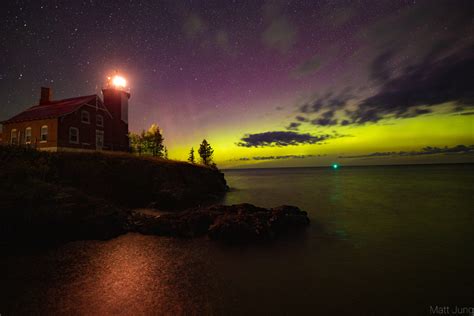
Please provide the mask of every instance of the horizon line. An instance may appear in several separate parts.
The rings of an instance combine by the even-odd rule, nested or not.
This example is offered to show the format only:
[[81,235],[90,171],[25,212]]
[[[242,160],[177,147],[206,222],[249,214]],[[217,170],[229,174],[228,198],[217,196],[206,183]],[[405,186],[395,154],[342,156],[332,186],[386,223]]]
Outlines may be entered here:
[[[442,165],[465,165],[474,164],[474,162],[447,162],[445,163],[441,162],[436,163],[416,163],[394,164],[382,164],[360,165],[343,165],[339,164],[339,169],[347,167],[377,167],[398,166],[419,166]],[[224,168],[220,169],[221,171],[244,170],[267,169],[292,169],[315,168],[331,168],[332,170],[332,165],[326,165],[324,166],[300,166],[278,167],[248,167],[240,168],[242,167],[228,168]]]

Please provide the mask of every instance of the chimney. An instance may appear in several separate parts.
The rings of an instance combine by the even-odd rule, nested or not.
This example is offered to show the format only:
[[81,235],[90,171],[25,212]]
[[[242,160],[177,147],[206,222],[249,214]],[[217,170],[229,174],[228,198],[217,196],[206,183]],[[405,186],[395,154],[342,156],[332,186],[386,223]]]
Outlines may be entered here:
[[51,89],[48,87],[41,87],[41,92],[40,105],[46,104],[51,102]]

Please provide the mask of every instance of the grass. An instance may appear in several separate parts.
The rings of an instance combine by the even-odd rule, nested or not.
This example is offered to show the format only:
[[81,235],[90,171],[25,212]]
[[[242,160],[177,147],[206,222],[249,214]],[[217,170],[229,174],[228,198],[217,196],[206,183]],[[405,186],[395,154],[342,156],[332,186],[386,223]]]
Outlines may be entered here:
[[165,209],[178,209],[201,204],[219,197],[227,190],[224,175],[217,170],[184,162],[132,155],[125,153],[76,153],[68,152],[58,153],[42,152],[31,149],[7,146],[0,146],[0,223],[0,230],[3,237],[13,234],[29,236],[36,235],[68,235],[81,236],[85,234],[96,236],[109,235],[113,232],[119,233],[127,208],[152,206]]
[[41,152],[29,149],[10,147],[0,147],[0,173],[11,185],[23,178],[32,178],[58,185],[73,187],[93,196],[104,198],[116,203],[131,207],[143,207],[153,202],[161,205],[183,202],[187,199],[192,202],[200,197],[204,200],[210,195],[218,195],[226,191],[226,184],[222,172],[203,166],[178,161],[149,157],[137,156],[125,153],[79,153],[67,152],[57,153]]

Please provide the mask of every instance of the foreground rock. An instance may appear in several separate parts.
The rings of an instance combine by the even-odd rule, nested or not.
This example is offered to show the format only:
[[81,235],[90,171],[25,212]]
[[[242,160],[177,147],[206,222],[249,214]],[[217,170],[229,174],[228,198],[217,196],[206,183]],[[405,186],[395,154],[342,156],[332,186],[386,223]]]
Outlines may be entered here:
[[127,230],[148,234],[183,237],[191,237],[207,235],[212,239],[230,242],[244,242],[273,239],[280,234],[289,230],[306,226],[310,221],[306,212],[294,206],[283,206],[267,209],[248,204],[229,205],[215,205],[203,208],[197,208],[177,213],[156,216],[135,212],[131,213]]

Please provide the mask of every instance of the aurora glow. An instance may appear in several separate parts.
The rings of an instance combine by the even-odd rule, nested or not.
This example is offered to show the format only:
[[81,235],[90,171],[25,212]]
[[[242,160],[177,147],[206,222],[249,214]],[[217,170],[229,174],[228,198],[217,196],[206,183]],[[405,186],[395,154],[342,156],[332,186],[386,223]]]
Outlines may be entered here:
[[30,4],[10,3],[0,14],[4,23],[0,60],[0,94],[4,101],[0,109],[0,120],[5,119],[36,102],[40,86],[52,86],[55,99],[98,93],[107,75],[117,70],[125,77],[132,96],[130,102],[130,128],[136,132],[156,122],[163,130],[170,158],[185,160],[191,147],[195,148],[205,137],[215,149],[215,159],[220,167],[328,166],[337,160],[345,165],[456,162],[473,162],[474,127],[474,93],[472,87],[474,80],[474,29],[472,1],[340,1],[308,1],[250,1],[182,2],[125,3],[113,1],[67,2],[53,5],[41,3]]

